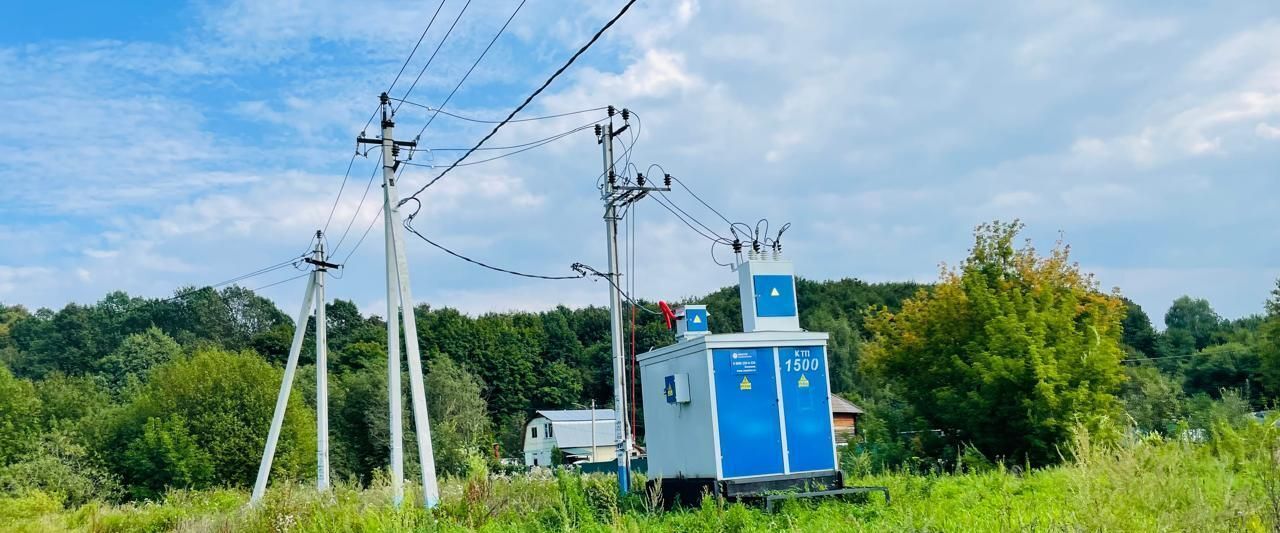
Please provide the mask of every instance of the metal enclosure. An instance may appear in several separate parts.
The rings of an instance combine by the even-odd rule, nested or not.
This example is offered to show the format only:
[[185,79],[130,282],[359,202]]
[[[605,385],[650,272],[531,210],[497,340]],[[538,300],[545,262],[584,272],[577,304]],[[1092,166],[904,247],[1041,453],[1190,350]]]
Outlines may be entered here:
[[[836,475],[836,451],[830,407],[826,350],[828,334],[797,331],[759,331],[699,336],[638,356],[643,392],[649,478],[665,480],[687,479],[746,482]],[[687,402],[673,399],[675,383],[687,380]]]
[[793,263],[786,260],[755,258],[738,264],[739,282],[744,332],[769,331],[800,331],[795,288]]

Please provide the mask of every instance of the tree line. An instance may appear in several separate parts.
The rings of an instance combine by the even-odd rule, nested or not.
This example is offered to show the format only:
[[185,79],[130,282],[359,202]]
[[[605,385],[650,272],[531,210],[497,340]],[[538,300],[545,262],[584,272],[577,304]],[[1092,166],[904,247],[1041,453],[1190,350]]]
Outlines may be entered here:
[[[944,466],[962,453],[1033,465],[1054,463],[1070,433],[1083,428],[1097,435],[1137,432],[1174,436],[1211,419],[1266,408],[1280,392],[1280,284],[1259,315],[1226,321],[1206,301],[1179,297],[1164,315],[1164,331],[1157,331],[1141,307],[1099,284],[1070,260],[1070,248],[1060,243],[1044,255],[1017,238],[1022,226],[1017,222],[980,225],[968,258],[931,284],[796,280],[802,328],[831,333],[828,355],[832,389],[867,409],[858,443],[848,448],[845,463],[883,468]],[[184,288],[164,300],[112,292],[93,305],[69,304],[56,311],[0,304],[0,491],[45,490],[72,504],[95,499],[150,499],[173,487],[249,486],[253,481],[294,328],[293,321],[269,300],[235,285],[221,290]],[[523,426],[535,410],[609,406],[612,384],[608,311],[598,307],[471,315],[423,304],[413,310],[423,354],[436,460],[444,474],[457,474],[478,460],[521,456]],[[352,301],[326,303],[329,346],[331,460],[334,478],[368,484],[386,468],[388,444],[385,317],[363,315]],[[311,479],[315,470],[314,323],[310,320],[272,478]],[[675,341],[660,315],[627,309],[625,346],[640,353]],[[730,286],[689,302],[707,303],[713,333],[741,330],[738,288]],[[643,405],[637,405],[637,434],[643,443]],[[406,458],[412,462],[414,440],[406,439]]]

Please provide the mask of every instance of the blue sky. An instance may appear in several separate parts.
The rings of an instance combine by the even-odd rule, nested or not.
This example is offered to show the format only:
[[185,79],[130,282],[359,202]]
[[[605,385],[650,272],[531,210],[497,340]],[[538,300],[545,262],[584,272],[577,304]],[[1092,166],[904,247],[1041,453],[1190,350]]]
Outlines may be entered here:
[[[1040,249],[1063,237],[1084,269],[1142,304],[1157,322],[1172,299],[1183,294],[1207,298],[1226,317],[1257,313],[1280,272],[1280,6],[1272,0],[1208,4],[1156,2],[720,2],[644,1],[530,108],[529,114],[556,113],[609,104],[636,109],[644,124],[632,161],[661,164],[733,219],[792,222],[785,248],[804,277],[932,281],[940,265],[964,258],[975,224],[1019,217]],[[0,301],[36,307],[95,301],[109,290],[164,297],[180,286],[217,282],[299,254],[330,212],[357,135],[438,3],[241,1],[20,4],[5,7],[0,35]],[[563,274],[575,260],[604,268],[603,227],[595,185],[601,159],[592,134],[584,132],[532,152],[456,171],[425,195],[418,227],[438,241],[480,259],[533,272]],[[589,36],[622,3],[529,1],[447,109],[486,119],[503,116]],[[419,243],[410,244],[410,261],[416,299],[471,312],[606,303],[602,282],[524,280],[477,269]],[[708,244],[650,201],[636,208],[636,293],[667,300],[708,292],[737,279],[710,260]],[[517,3],[497,0],[471,4],[411,98],[432,105],[442,100]],[[329,283],[329,293],[377,313],[384,305],[380,224],[352,256],[343,278]],[[341,198],[329,234],[339,234],[351,219],[358,235],[377,212],[378,186],[363,205],[359,198],[376,161],[360,158]],[[424,147],[469,147],[485,129],[440,117],[423,136]],[[581,119],[514,124],[494,141],[510,145],[565,130]],[[415,73],[465,2],[449,0],[407,72]],[[291,312],[301,299],[302,279],[264,291]],[[426,116],[405,106],[396,120],[405,136],[419,130]],[[709,224],[717,219],[685,194],[671,199]],[[417,188],[433,170],[413,167],[403,176],[402,188]],[[276,272],[244,283],[254,288],[289,276]]]

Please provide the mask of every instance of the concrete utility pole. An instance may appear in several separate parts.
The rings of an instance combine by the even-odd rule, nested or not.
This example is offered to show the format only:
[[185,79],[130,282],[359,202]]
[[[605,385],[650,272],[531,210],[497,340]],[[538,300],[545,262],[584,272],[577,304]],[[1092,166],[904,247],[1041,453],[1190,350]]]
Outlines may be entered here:
[[400,327],[403,323],[404,341],[408,369],[416,439],[418,446],[421,471],[423,504],[427,508],[436,507],[439,497],[430,432],[419,346],[404,245],[404,238],[396,182],[396,171],[400,163],[397,159],[400,147],[416,147],[416,141],[395,141],[393,135],[394,123],[388,95],[384,92],[381,97],[381,139],[357,138],[358,143],[380,145],[383,151],[384,225],[385,232],[388,342],[388,392],[391,440],[390,454],[394,504],[399,507],[403,500],[403,433],[400,382]]
[[[615,426],[615,437],[617,444],[618,478],[620,493],[625,495],[630,490],[630,451],[632,447],[631,429],[626,418],[627,409],[625,365],[623,345],[621,305],[621,275],[619,268],[617,236],[618,208],[637,202],[651,191],[671,189],[645,186],[641,176],[636,186],[618,185],[613,152],[613,138],[628,128],[629,111],[625,109],[621,112],[625,125],[615,131],[612,122],[603,127],[597,125],[597,132],[602,148],[605,180],[602,193],[605,209],[606,239],[608,262],[608,271],[605,275],[609,281],[610,299],[611,343],[613,358]],[[607,112],[611,118],[616,110],[610,105]]]
[[327,398],[327,326],[325,315],[324,278],[328,269],[340,267],[325,260],[322,231],[316,231],[317,245],[311,257],[302,259],[313,266],[297,321],[282,381],[256,481],[251,496],[250,503],[255,504],[263,498],[297,366],[308,319],[312,310],[313,300],[316,307],[317,423],[317,489],[323,491],[329,489]]
[[317,246],[313,255],[315,271],[313,275],[316,299],[316,381],[317,451],[317,490],[326,491],[330,489],[328,410],[327,367],[327,329],[325,287],[325,280],[327,269],[330,264],[325,261],[324,239],[322,231],[316,231]]

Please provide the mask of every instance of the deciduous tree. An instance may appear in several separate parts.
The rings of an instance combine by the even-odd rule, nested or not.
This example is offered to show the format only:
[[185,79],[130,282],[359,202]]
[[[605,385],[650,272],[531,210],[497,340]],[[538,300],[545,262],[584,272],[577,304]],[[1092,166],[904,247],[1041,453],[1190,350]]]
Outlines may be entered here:
[[934,292],[920,292],[897,312],[883,310],[873,313],[866,323],[874,337],[865,353],[868,364],[891,383],[935,429],[941,430],[953,445],[971,443],[988,456],[1041,464],[1054,462],[1075,424],[1081,423],[1096,431],[1107,424],[1102,420],[1119,415],[1118,389],[1122,379],[1120,338],[1125,309],[1120,297],[1101,292],[1096,281],[1070,261],[1069,248],[1060,244],[1042,258],[1029,243],[1019,248],[1014,243],[1022,224],[1000,222],[978,226],[971,255],[956,269],[945,269]]

